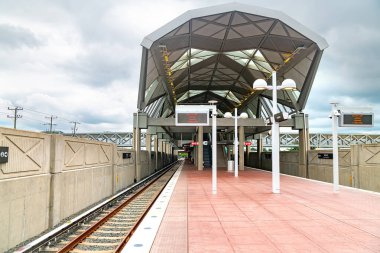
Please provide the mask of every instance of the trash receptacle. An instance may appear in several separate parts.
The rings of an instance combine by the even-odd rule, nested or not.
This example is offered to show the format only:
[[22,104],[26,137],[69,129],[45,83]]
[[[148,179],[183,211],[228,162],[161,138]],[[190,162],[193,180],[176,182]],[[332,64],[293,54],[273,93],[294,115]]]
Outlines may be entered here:
[[233,160],[228,160],[228,172],[233,172],[234,162]]

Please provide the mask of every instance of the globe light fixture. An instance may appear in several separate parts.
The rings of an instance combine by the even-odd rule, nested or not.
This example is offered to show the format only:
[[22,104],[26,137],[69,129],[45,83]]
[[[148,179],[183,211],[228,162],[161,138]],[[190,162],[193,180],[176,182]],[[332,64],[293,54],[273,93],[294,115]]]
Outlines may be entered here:
[[226,112],[224,115],[225,118],[234,118],[235,122],[234,135],[234,151],[235,149],[234,156],[234,173],[235,177],[238,177],[238,144],[237,125],[237,119],[240,118],[244,119],[248,118],[248,114],[244,112],[240,114],[240,116],[237,115],[237,108],[235,108],[234,115],[235,113],[234,117],[231,112]]
[[279,144],[279,123],[274,119],[274,115],[277,114],[277,90],[296,90],[296,84],[294,80],[290,79],[285,79],[280,86],[275,85],[277,81],[276,76],[276,71],[272,71],[272,86],[268,86],[266,81],[262,79],[258,79],[254,81],[253,86],[253,90],[272,90],[272,102],[273,100],[272,114],[273,118],[272,119],[272,152],[272,193],[280,193],[280,172],[279,153],[280,149]]

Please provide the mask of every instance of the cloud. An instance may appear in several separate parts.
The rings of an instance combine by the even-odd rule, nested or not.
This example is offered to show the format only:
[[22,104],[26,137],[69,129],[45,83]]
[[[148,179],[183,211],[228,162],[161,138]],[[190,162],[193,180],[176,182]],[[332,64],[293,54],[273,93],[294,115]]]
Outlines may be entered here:
[[62,67],[65,72],[69,73],[70,77],[91,86],[101,86],[108,85],[116,80],[122,80],[130,78],[133,73],[135,68],[139,66],[139,59],[136,53],[123,46],[110,44],[99,44],[90,46],[86,51],[78,55],[74,58],[62,64]]
[[15,26],[7,24],[0,24],[0,47],[12,49],[17,48],[24,47],[22,46],[29,47],[37,47],[42,45],[41,41],[29,30],[22,27]]
[[[35,0],[32,5],[29,0],[0,0],[0,60],[0,113],[0,125],[12,127],[12,121],[6,118],[7,106],[16,104],[32,110],[47,113],[43,114],[26,110],[22,112],[23,118],[19,120],[20,128],[41,131],[47,126],[41,125],[47,120],[44,116],[57,115],[57,129],[70,133],[72,125],[69,121],[80,121],[79,132],[132,131],[132,113],[136,110],[141,54],[140,44],[144,37],[186,11],[191,9],[226,3],[224,0],[183,0],[141,1],[100,0],[84,1],[70,0]],[[380,93],[380,67],[377,63],[380,52],[380,32],[377,26],[380,4],[378,0],[355,1],[338,0],[334,1],[321,0],[311,0],[307,2],[300,0],[258,0],[254,3],[249,0],[241,0],[242,3],[252,4],[282,11],[325,38],[330,46],[325,50],[308,102],[306,110],[309,115],[311,131],[330,132],[331,122],[328,117],[330,109],[330,101],[334,100],[349,105],[372,106],[376,114],[379,114],[380,103],[377,98]],[[376,125],[380,125],[380,121],[375,117]],[[379,126],[369,131],[379,131]]]

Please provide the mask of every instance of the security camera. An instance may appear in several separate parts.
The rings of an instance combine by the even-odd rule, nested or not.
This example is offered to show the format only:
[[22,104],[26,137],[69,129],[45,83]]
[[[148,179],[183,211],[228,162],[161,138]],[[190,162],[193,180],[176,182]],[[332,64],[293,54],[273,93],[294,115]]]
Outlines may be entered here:
[[336,116],[340,116],[341,115],[341,111],[340,110],[336,110],[335,112],[334,110],[334,115]]
[[[339,116],[337,117],[341,116],[341,111],[339,110],[335,110],[333,113],[334,116]],[[332,114],[330,114],[329,116],[330,120],[332,118]]]
[[272,119],[270,116],[268,119],[267,117],[264,121],[266,125],[272,125]]

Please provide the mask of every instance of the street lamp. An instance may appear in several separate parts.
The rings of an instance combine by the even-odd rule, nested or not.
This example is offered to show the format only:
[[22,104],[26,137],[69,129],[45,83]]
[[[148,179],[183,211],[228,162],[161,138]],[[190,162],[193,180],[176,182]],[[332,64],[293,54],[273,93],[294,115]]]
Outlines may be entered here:
[[273,91],[272,95],[273,99],[272,116],[272,158],[272,193],[280,193],[280,179],[279,156],[279,122],[276,122],[274,115],[277,114],[277,90],[296,90],[296,84],[294,80],[290,79],[285,79],[280,87],[276,85],[276,71],[272,71],[272,86],[268,86],[266,81],[262,79],[258,79],[254,81],[253,86],[253,90],[271,90]]
[[248,118],[248,114],[244,112],[240,114],[240,116],[237,115],[237,108],[235,108],[235,113],[234,117],[230,112],[226,112],[224,115],[225,118],[234,118],[235,120],[234,139],[234,150],[235,148],[234,157],[234,173],[235,177],[238,177],[238,144],[237,125],[237,120],[238,118],[242,118],[244,119]]

